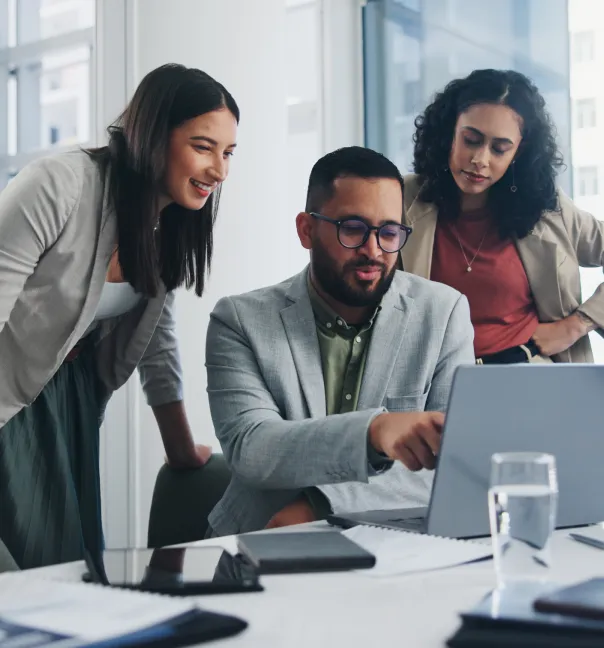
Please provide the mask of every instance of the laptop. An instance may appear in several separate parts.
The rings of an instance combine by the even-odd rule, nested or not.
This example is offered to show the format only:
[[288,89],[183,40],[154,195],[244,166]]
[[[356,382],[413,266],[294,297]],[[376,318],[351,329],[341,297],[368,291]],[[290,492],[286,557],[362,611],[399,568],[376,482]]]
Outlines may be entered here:
[[491,455],[497,452],[537,451],[553,454],[556,458],[559,494],[557,520],[557,528],[594,524],[604,520],[604,365],[570,364],[516,364],[504,365],[459,366],[455,372],[430,499],[428,507],[336,514],[326,518],[331,524],[344,527],[366,524],[454,538],[486,537],[490,534],[487,497],[490,479]]

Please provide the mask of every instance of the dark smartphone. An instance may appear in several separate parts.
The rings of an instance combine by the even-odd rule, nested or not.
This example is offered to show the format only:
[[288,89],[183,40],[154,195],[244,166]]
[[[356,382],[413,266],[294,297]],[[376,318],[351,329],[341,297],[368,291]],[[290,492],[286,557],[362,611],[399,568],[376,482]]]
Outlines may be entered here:
[[551,613],[596,620],[604,620],[604,578],[595,578],[553,591],[541,596],[534,601],[534,609],[539,612]]
[[239,555],[233,556],[219,547],[196,547],[146,549],[116,549],[106,550],[100,555],[94,556],[88,552],[85,556],[88,572],[83,579],[104,585],[145,591],[176,596],[262,591],[257,570],[244,556]]

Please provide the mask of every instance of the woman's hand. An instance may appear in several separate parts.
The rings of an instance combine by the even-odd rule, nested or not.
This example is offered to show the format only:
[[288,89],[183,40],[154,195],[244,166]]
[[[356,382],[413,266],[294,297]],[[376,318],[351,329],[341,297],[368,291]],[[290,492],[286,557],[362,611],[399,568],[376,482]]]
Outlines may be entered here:
[[212,453],[212,449],[209,445],[195,445],[182,400],[154,407],[153,409],[163,441],[165,452],[165,460],[167,464],[176,469],[198,468],[204,465],[209,459]]
[[198,468],[206,464],[212,454],[212,447],[210,446],[198,444],[194,446],[190,452],[186,453],[181,453],[175,456],[165,456],[165,462],[173,468],[179,469]]
[[594,328],[589,324],[576,313],[556,322],[539,324],[532,338],[539,349],[541,354],[548,357],[565,351],[577,341],[588,333]]

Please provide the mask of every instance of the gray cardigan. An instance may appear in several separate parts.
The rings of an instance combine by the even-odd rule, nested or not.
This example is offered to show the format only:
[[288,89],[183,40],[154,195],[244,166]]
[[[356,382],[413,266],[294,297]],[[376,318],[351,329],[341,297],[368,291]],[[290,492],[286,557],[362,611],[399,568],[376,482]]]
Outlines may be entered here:
[[[109,261],[117,243],[115,212],[109,204],[107,180],[99,165],[83,151],[75,151],[40,159],[25,167],[0,195],[0,427],[35,399],[93,320],[105,280]],[[182,399],[182,374],[174,327],[173,307],[174,295],[162,289],[155,298],[143,300],[131,312],[102,322],[96,351],[98,368],[106,402],[113,391],[125,383],[137,366],[148,403],[153,406]]]

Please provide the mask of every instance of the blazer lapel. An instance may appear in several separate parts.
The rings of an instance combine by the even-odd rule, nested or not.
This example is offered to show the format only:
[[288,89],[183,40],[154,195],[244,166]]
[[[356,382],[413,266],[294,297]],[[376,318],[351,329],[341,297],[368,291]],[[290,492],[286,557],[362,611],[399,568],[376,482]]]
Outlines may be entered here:
[[[143,300],[134,310],[117,319],[113,318],[100,322],[100,335],[97,343],[99,350],[111,346],[111,352],[101,353],[98,362],[99,371],[107,385],[122,385],[129,377],[133,368],[141,358],[154,332],[163,310],[167,295],[163,282],[161,281],[156,298]],[[117,226],[116,215],[110,199],[108,177],[107,173],[104,190],[103,209],[90,287],[80,319],[85,325],[95,314],[106,279],[108,265],[117,243]],[[110,339],[110,333],[115,333]]]
[[[556,243],[543,238],[544,226],[544,218],[536,226],[532,233],[516,242],[519,255],[523,263],[541,321],[552,321],[564,316],[564,310],[561,301],[557,270],[559,262]],[[406,245],[401,251],[401,264],[404,271],[430,279],[434,239],[438,214],[434,204],[423,202],[416,197],[406,211],[405,221],[413,230]]]
[[431,203],[425,203],[415,199],[406,213],[406,222],[413,230],[406,244],[401,251],[402,270],[429,279],[432,261],[432,257],[437,218],[437,208]]
[[88,291],[73,335],[79,335],[85,330],[95,314],[106,278],[108,265],[116,245],[117,239],[117,227],[115,211],[111,205],[109,193],[109,184],[106,176],[103,194],[102,210],[93,266]]
[[543,223],[541,220],[530,234],[516,242],[517,249],[525,270],[527,277],[537,308],[540,320],[545,322],[557,320],[564,315],[558,279],[558,257],[557,246],[554,242],[546,240],[542,237],[543,231]]
[[375,407],[383,402],[399,352],[405,336],[411,312],[413,308],[413,300],[401,294],[395,286],[396,278],[389,291],[383,298],[380,311],[375,321],[369,346],[357,408],[359,410]]
[[315,320],[307,288],[307,269],[295,278],[288,292],[287,297],[292,303],[281,311],[281,317],[288,340],[298,375],[307,404],[311,418],[326,416],[325,390],[322,370],[320,350],[316,330]]

